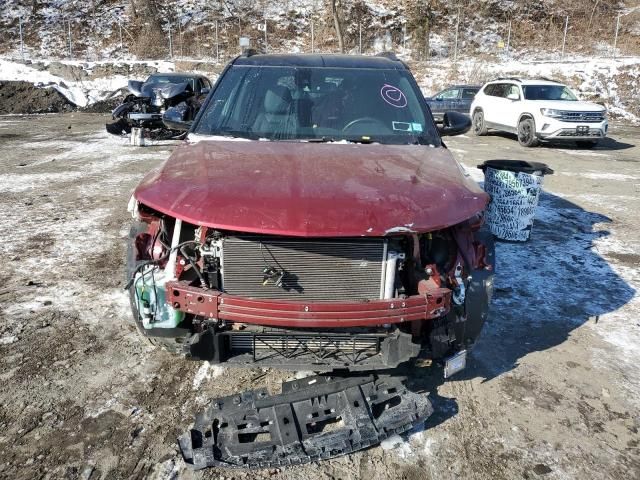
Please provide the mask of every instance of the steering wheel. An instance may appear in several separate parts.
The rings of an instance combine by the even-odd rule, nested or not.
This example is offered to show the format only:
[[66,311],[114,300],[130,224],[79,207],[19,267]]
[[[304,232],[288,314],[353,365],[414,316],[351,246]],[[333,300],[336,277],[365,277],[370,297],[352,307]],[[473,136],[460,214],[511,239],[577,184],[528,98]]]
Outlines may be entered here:
[[342,132],[346,132],[348,130],[361,123],[366,124],[376,124],[382,126],[385,130],[389,130],[384,123],[380,120],[375,118],[369,117],[360,117],[349,122],[342,128]]

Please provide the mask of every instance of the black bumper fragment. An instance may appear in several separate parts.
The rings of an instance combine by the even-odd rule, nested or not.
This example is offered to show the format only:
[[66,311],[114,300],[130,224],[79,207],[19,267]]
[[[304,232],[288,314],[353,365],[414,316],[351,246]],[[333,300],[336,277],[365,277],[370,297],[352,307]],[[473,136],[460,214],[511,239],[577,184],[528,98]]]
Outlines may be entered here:
[[339,369],[346,369],[350,371],[368,371],[393,368],[416,357],[420,354],[421,345],[413,342],[410,334],[395,330],[389,333],[379,334],[366,334],[362,333],[298,331],[274,328],[263,331],[217,331],[210,328],[201,333],[195,334],[185,343],[185,354],[195,360],[205,360],[214,363],[225,363],[231,366],[274,368],[290,370],[311,370],[317,372],[328,372]]
[[205,411],[197,415],[194,427],[178,439],[184,461],[196,469],[214,466],[256,468],[297,464],[344,455],[379,443],[390,435],[405,432],[423,422],[434,412],[426,394],[417,394],[406,389],[402,378],[367,376],[334,377],[320,375],[283,383],[281,394],[270,396],[265,389],[247,391],[237,395],[214,399]]

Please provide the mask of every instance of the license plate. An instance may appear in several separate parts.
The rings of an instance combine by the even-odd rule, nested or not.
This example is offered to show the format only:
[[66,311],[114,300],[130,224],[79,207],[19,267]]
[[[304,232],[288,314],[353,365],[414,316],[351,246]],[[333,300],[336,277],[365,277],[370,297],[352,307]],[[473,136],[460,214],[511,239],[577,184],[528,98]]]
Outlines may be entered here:
[[448,378],[458,372],[462,370],[466,367],[466,357],[467,353],[466,350],[463,350],[452,356],[445,359],[444,378]]
[[576,133],[580,135],[585,135],[589,133],[590,126],[579,126],[577,127],[576,128]]

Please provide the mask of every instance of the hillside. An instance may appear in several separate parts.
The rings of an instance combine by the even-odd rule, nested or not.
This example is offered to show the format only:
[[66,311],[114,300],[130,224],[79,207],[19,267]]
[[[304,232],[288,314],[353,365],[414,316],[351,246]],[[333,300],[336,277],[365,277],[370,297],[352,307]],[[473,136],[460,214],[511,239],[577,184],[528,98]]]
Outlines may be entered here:
[[[254,46],[272,51],[311,51],[338,51],[338,45],[329,0],[287,0],[280,2],[237,0],[4,0],[0,5],[0,54],[20,56],[20,17],[22,21],[25,55],[31,58],[68,58],[98,60],[116,57],[167,58],[171,56],[226,59],[238,53],[238,36],[250,37]],[[640,53],[640,0],[427,0],[338,0],[344,34],[345,51],[357,52],[361,43],[364,52],[370,53],[386,49],[401,51],[414,60],[436,57],[508,53],[515,56],[539,57],[555,53],[563,47],[565,25],[567,29],[565,50],[572,53],[610,55],[636,55]],[[266,45],[263,28],[267,24]]]
[[[288,0],[278,3],[242,0],[4,0],[0,5],[0,71],[0,81],[29,81],[40,87],[53,87],[78,107],[109,105],[129,78],[144,78],[151,70],[197,70],[214,78],[225,63],[239,52],[238,36],[250,37],[252,46],[272,52],[339,52],[329,0]],[[369,54],[392,49],[411,66],[425,94],[431,94],[452,82],[480,83],[500,75],[544,76],[556,78],[571,85],[583,98],[604,103],[612,115],[638,122],[640,115],[640,0],[466,0],[457,2],[440,0],[342,0],[340,7],[346,52]],[[23,63],[19,41],[20,17],[24,35]],[[266,45],[264,31],[265,17],[267,26]]]

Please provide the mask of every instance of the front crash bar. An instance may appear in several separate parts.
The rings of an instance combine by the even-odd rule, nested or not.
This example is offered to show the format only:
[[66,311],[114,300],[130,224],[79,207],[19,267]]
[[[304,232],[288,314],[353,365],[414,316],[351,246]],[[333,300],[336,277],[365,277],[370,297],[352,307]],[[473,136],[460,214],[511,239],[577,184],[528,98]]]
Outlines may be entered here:
[[186,463],[196,469],[208,467],[233,467],[256,468],[298,464],[344,455],[377,444],[391,435],[405,432],[423,423],[434,411],[426,394],[415,393],[406,388],[401,377],[377,377],[372,375],[341,377],[319,375],[282,383],[282,394],[271,395],[263,388],[213,400],[205,411],[196,416],[194,427],[177,440]]
[[167,298],[173,308],[188,313],[213,319],[220,319],[235,322],[280,327],[311,327],[318,328],[376,326],[437,318],[449,313],[452,291],[446,288],[434,288],[424,295],[418,295],[401,299],[379,300],[364,302],[310,302],[249,299],[189,285],[188,282],[167,282],[166,288]]

